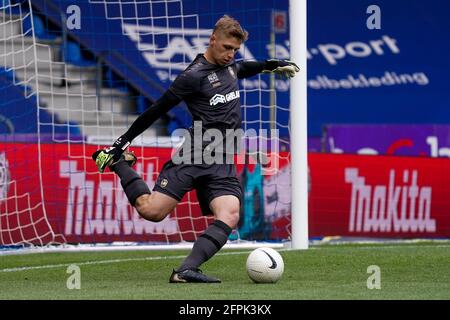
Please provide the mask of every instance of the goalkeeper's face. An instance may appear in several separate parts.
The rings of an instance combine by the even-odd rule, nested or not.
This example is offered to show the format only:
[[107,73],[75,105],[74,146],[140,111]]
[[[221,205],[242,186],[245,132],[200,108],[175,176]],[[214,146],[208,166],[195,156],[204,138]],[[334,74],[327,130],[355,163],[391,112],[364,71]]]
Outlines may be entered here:
[[235,55],[240,48],[241,42],[240,40],[236,38],[231,36],[227,36],[222,33],[218,32],[212,34],[210,41],[210,45],[209,49],[210,53],[210,56],[215,64],[221,65],[225,65],[233,61]]

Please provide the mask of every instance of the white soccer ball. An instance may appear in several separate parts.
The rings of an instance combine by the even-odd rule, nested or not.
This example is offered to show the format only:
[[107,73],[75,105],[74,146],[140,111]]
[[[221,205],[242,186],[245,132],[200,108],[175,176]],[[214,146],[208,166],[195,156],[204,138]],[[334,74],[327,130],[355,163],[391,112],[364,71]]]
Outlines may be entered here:
[[246,266],[248,276],[256,283],[274,283],[278,281],[281,277],[284,271],[284,262],[282,257],[278,252],[271,248],[258,248],[251,252],[247,259]]

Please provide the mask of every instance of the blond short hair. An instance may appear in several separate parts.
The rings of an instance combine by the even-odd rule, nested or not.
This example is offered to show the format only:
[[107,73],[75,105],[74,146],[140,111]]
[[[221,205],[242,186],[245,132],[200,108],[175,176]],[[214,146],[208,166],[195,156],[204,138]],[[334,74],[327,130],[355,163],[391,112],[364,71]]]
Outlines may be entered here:
[[225,15],[222,17],[217,21],[213,30],[213,33],[219,32],[229,37],[234,37],[241,41],[241,42],[245,42],[248,38],[248,32],[242,28],[238,21],[231,17],[227,15]]

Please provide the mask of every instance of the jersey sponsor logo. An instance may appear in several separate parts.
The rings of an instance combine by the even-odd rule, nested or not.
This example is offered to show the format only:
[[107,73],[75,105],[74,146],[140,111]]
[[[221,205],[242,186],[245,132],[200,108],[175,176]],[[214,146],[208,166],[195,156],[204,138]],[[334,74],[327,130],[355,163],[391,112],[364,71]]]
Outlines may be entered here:
[[216,73],[214,72],[210,74],[209,73],[208,78],[209,82],[212,83],[219,81],[219,79]]
[[224,103],[226,102],[225,97],[224,95],[219,94],[215,94],[210,100],[210,105],[213,106],[217,105],[219,103]]
[[221,84],[217,75],[214,71],[213,73],[212,73],[208,75],[208,79],[213,88],[219,87]]
[[164,188],[168,185],[168,180],[166,179],[162,179],[160,185],[163,189]]
[[227,93],[225,97],[227,102],[231,101],[240,97],[240,95],[239,91],[233,91],[235,92]]
[[224,95],[219,94],[215,94],[210,100],[210,104],[211,106],[215,106],[220,103],[224,103],[229,102],[236,99],[240,98],[240,92],[237,90]]

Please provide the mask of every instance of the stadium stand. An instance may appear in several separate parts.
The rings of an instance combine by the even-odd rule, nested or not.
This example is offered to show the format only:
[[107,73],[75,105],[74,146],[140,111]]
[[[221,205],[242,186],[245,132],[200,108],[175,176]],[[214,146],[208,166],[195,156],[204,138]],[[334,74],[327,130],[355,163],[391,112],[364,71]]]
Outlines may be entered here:
[[[61,122],[70,122],[72,127],[78,127],[77,132],[87,137],[94,137],[99,135],[98,126],[111,124],[111,113],[113,113],[113,120],[119,129],[113,135],[118,134],[152,103],[135,90],[129,90],[129,85],[127,81],[116,74],[100,57],[96,56],[87,48],[83,47],[68,31],[36,14],[27,16],[21,20],[13,13],[25,15],[28,9],[24,1],[7,1],[4,6],[14,3],[20,3],[20,6],[12,6],[10,12],[0,12],[0,18],[3,23],[0,32],[4,36],[0,41],[0,53],[2,57],[0,64],[4,71],[2,75],[4,79],[11,81],[13,85],[24,86],[24,100],[39,90],[39,107],[53,117],[59,118]],[[167,134],[167,121],[163,119],[150,129],[151,134]],[[35,103],[35,110],[38,103],[34,101],[24,101],[21,105],[27,105]],[[178,114],[173,112],[170,118],[179,123],[176,119]],[[14,123],[18,118],[13,118],[9,120]],[[33,32],[37,40],[33,40]],[[32,63],[35,58],[37,63]],[[1,111],[5,118],[5,112]],[[35,126],[38,121],[34,120]]]

